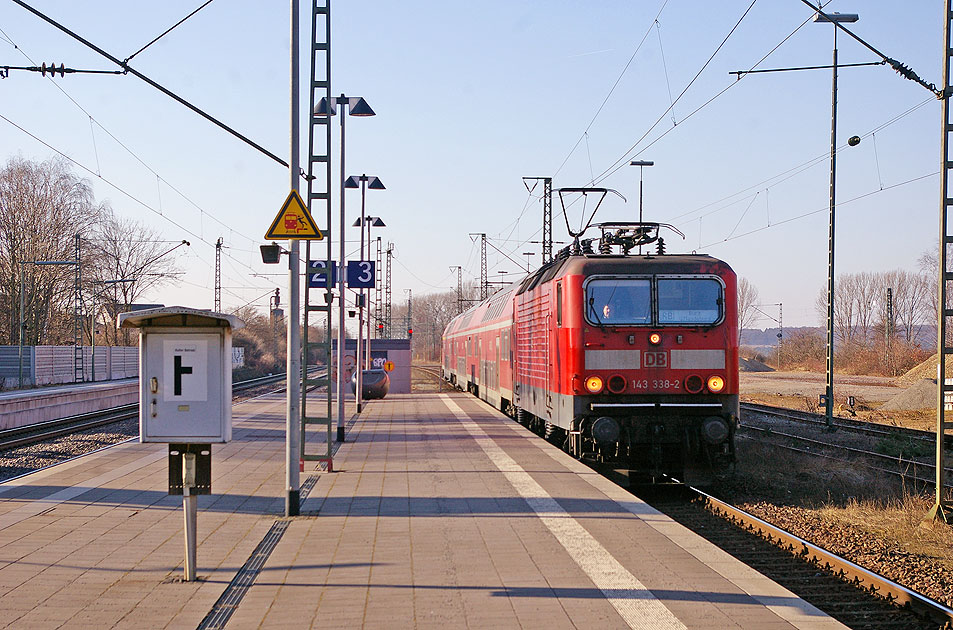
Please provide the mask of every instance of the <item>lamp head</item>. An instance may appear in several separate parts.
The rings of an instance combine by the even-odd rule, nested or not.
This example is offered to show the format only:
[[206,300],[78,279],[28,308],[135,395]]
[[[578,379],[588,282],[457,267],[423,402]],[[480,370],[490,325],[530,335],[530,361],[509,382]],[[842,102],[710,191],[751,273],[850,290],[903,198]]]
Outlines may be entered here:
[[355,189],[360,187],[360,177],[356,176],[349,176],[344,183],[344,188]]
[[369,176],[367,182],[368,180],[368,188],[376,190],[381,190],[385,189],[385,187],[379,178],[375,176]]
[[312,114],[317,117],[333,116],[336,114],[336,110],[333,101],[328,101],[327,97],[322,97],[315,106]]
[[268,245],[261,245],[260,247],[262,262],[266,264],[277,264],[279,261],[282,248],[277,244],[270,244]]
[[859,21],[859,15],[854,13],[849,14],[847,13],[832,12],[825,15],[816,12],[812,20],[816,23],[822,22],[825,23],[831,23],[835,22],[842,23],[853,23]]
[[348,100],[349,110],[349,114],[353,116],[372,116],[376,115],[367,103],[362,97],[350,97]]

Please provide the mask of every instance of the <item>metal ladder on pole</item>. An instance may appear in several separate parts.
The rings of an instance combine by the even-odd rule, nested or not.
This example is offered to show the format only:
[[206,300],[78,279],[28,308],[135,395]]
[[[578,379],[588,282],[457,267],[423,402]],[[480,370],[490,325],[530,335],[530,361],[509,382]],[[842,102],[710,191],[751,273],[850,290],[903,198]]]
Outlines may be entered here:
[[953,207],[953,200],[950,196],[950,176],[953,169],[953,157],[951,153],[950,138],[953,133],[953,122],[950,109],[950,66],[953,61],[953,13],[951,9],[951,0],[946,0],[944,12],[944,45],[941,151],[941,181],[938,264],[938,380],[935,504],[928,514],[927,519],[953,524],[953,503],[950,479],[945,470],[953,464],[945,442],[947,437],[953,437],[953,421],[947,421],[947,412],[953,413],[953,379],[946,379],[946,364],[953,351],[949,328],[953,314],[953,310],[950,306],[950,285],[953,281],[953,270],[950,265],[949,251],[953,243],[953,230],[950,225],[950,212]]
[[[304,324],[302,343],[301,460],[325,462],[329,473],[333,471],[332,450],[332,422],[331,367],[332,363],[331,340],[331,306],[333,301],[332,284],[329,277],[332,264],[331,240],[329,234],[331,223],[331,116],[314,116],[315,105],[322,96],[331,104],[331,56],[330,43],[331,29],[330,0],[313,0],[309,126],[309,154],[307,206],[312,216],[319,221],[322,216],[326,217],[324,232],[326,247],[325,286],[312,291],[311,282],[313,271],[307,268],[304,296]],[[308,427],[322,427],[326,432],[324,448],[308,452]],[[326,388],[327,401],[308,407],[308,389]],[[324,337],[312,341],[312,323],[316,324],[323,319]],[[312,261],[312,242],[308,240],[305,248],[307,261]],[[314,354],[320,357],[318,363],[311,363]],[[319,365],[323,371],[318,373],[311,370]]]

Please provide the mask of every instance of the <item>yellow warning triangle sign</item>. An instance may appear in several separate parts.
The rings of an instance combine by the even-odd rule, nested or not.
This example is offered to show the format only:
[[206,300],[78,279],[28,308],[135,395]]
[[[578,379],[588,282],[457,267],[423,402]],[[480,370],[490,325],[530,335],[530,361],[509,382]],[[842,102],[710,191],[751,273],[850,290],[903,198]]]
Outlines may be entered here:
[[323,235],[316,225],[302,199],[296,190],[292,190],[282,205],[271,226],[265,234],[265,238],[271,240],[299,239],[312,240],[323,240]]

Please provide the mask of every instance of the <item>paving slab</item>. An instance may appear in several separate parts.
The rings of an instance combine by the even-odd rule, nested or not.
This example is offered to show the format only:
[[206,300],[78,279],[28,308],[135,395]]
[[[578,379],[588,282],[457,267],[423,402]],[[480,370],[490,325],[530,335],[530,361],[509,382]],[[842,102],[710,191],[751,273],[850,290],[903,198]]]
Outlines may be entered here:
[[367,404],[361,416],[349,419],[347,440],[335,454],[333,474],[307,466],[301,480],[309,482],[301,516],[284,518],[284,394],[260,397],[234,406],[234,441],[213,447],[213,495],[198,497],[198,581],[182,582],[184,548],[181,498],[167,495],[167,446],[129,442],[0,485],[0,627],[21,628],[421,628],[476,627],[563,628],[839,628],[840,624],[680,526],[484,404],[463,394],[400,394]]

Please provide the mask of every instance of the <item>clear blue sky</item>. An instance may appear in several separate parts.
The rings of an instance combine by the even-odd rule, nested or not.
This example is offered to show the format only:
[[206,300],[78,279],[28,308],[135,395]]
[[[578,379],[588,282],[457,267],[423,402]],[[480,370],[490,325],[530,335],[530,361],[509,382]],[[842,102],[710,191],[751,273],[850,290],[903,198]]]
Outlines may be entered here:
[[[758,68],[830,64],[833,26],[807,22],[813,13],[799,0],[759,0],[690,87],[686,89],[749,7],[750,0],[716,2],[490,2],[336,2],[332,4],[333,91],[366,97],[378,116],[348,119],[346,171],[380,176],[388,190],[368,192],[368,214],[381,216],[389,226],[375,233],[396,244],[393,299],[456,288],[454,265],[463,265],[465,280],[479,279],[479,251],[467,234],[482,231],[519,262],[540,238],[541,204],[527,195],[521,176],[554,176],[554,187],[579,187],[594,180],[628,198],[607,200],[596,220],[637,219],[639,169],[622,165],[635,158],[657,162],[645,171],[645,218],[678,225],[687,240],[668,239],[669,251],[701,251],[723,258],[758,287],[763,304],[784,302],[785,325],[816,325],[815,299],[826,282],[830,70],[750,75],[738,82],[728,71],[748,69],[781,44]],[[146,297],[155,302],[212,307],[214,242],[220,235],[228,248],[223,263],[223,303],[226,309],[251,301],[265,308],[275,285],[287,296],[285,266],[262,266],[257,246],[289,189],[288,171],[132,76],[69,76],[55,80],[13,70],[0,84],[0,114],[88,168],[98,199],[108,199],[119,214],[137,217],[169,237],[193,242],[180,263],[189,271],[183,282]],[[839,122],[837,271],[915,269],[917,256],[936,245],[937,233],[940,106],[930,93],[884,66],[842,69],[839,84]],[[132,66],[286,159],[288,152],[288,2],[217,0],[130,62]],[[833,0],[825,10],[861,13],[852,29],[886,54],[911,66],[928,81],[941,83],[942,1],[851,3]],[[201,4],[200,0],[147,3],[35,0],[32,4],[119,58],[126,57]],[[0,2],[0,66],[50,62],[80,68],[113,69],[112,64],[7,0]],[[0,119],[0,158],[48,159],[56,152]],[[838,39],[841,64],[878,60],[843,34]],[[309,1],[302,0],[302,79],[308,79]],[[490,248],[491,280],[519,267]],[[566,240],[558,200],[554,204],[554,240]],[[348,226],[359,212],[360,193],[348,191]],[[356,256],[358,229],[347,227],[348,251]],[[859,147],[845,148],[851,135],[864,137]]]

